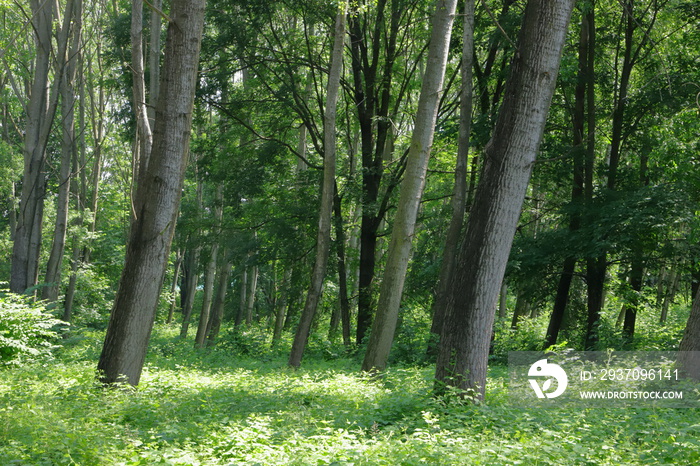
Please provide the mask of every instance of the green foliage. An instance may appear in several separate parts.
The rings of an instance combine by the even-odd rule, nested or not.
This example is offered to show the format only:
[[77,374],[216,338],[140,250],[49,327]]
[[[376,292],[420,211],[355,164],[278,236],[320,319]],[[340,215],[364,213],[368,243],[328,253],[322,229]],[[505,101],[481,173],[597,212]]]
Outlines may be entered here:
[[2,290],[0,294],[0,365],[22,365],[34,360],[50,355],[52,350],[59,335],[59,329],[62,323],[44,310],[44,304],[34,302],[30,297],[15,294]]
[[35,364],[6,372],[0,383],[0,463],[36,465],[215,465],[248,464],[271,465],[349,464],[362,465],[403,465],[618,464],[695,464],[700,460],[696,409],[592,409],[564,408],[540,410],[514,403],[508,397],[506,368],[499,365],[490,369],[486,403],[475,406],[450,396],[436,399],[430,397],[432,369],[408,366],[389,370],[381,380],[357,374],[355,362],[341,358],[330,362],[316,357],[306,358],[303,370],[290,370],[281,356],[262,361],[257,355],[240,356],[223,347],[202,352],[193,349],[190,341],[178,341],[175,328],[158,327],[139,389],[101,389],[94,380],[94,363],[100,334],[91,331],[67,343],[52,366]]

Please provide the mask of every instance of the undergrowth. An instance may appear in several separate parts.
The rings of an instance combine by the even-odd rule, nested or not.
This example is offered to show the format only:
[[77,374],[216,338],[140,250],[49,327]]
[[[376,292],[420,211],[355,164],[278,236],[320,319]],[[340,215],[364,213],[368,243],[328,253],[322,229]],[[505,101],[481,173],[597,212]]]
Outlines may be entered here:
[[358,373],[356,358],[334,355],[335,349],[318,345],[305,359],[302,369],[294,371],[286,366],[287,340],[271,351],[268,342],[250,340],[255,347],[241,350],[241,334],[218,347],[195,351],[191,340],[179,340],[173,327],[158,326],[155,332],[141,383],[137,389],[106,389],[96,386],[94,372],[103,334],[88,329],[71,337],[53,360],[0,371],[0,464],[39,465],[407,465],[421,464],[488,465],[500,464],[549,465],[696,464],[700,462],[700,427],[696,409],[587,409],[561,408],[544,411],[512,403],[507,395],[505,366],[492,367],[485,403],[477,407],[453,397],[431,398],[432,370],[430,366],[394,365],[382,379],[372,379]]

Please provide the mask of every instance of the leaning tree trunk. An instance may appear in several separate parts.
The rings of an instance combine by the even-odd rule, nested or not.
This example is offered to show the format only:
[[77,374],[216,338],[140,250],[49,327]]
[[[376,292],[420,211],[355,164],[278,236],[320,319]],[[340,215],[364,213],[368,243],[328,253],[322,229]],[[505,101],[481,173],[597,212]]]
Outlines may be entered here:
[[378,305],[362,367],[362,371],[381,371],[385,369],[395,332],[400,304],[420,202],[425,184],[427,169],[433,138],[449,49],[449,45],[457,0],[441,0],[437,3],[431,26],[431,35],[426,67],[419,99],[414,128],[403,181],[401,185],[398,207],[395,216]]
[[[458,148],[455,170],[455,181],[451,203],[452,211],[451,219],[446,236],[441,267],[432,310],[431,335],[436,338],[440,335],[444,320],[444,312],[449,294],[449,284],[454,268],[467,205],[467,165],[470,142],[473,90],[473,62],[474,18],[475,4],[474,0],[466,0],[465,5],[463,27],[463,40],[461,68],[460,116],[459,125]],[[433,356],[437,353],[437,344],[436,340],[430,340],[427,353]]]
[[441,337],[436,368],[436,391],[441,392],[448,386],[456,387],[478,398],[483,398],[490,340],[500,288],[532,169],[543,134],[546,118],[555,87],[561,55],[574,0],[530,0],[527,5],[518,41],[518,50],[513,60],[502,106],[492,138],[486,147],[483,173],[480,180],[452,283],[452,298]]
[[324,117],[324,150],[323,177],[315,262],[313,268],[311,281],[305,304],[293,343],[288,364],[293,367],[299,367],[301,362],[310,331],[312,322],[320,300],[330,248],[330,237],[332,222],[333,201],[335,189],[336,149],[335,129],[336,125],[337,104],[343,61],[343,50],[345,38],[345,23],[346,19],[345,4],[341,3],[336,17],[333,47],[327,87],[326,106]]
[[135,218],[132,223],[123,272],[98,366],[100,380],[104,383],[115,383],[123,379],[132,385],[138,384],[146,354],[176,223],[188,157],[191,125],[205,6],[205,0],[173,0],[168,28],[159,102],[157,107],[153,146],[147,166],[142,170],[135,198]]

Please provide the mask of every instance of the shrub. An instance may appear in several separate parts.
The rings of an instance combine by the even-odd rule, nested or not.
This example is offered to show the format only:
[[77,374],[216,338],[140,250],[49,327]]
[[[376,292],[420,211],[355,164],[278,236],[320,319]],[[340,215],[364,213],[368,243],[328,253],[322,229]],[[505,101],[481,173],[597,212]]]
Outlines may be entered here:
[[45,311],[44,303],[33,301],[30,297],[11,293],[6,291],[0,291],[0,365],[20,365],[24,363],[50,354],[59,335],[60,326],[64,323]]

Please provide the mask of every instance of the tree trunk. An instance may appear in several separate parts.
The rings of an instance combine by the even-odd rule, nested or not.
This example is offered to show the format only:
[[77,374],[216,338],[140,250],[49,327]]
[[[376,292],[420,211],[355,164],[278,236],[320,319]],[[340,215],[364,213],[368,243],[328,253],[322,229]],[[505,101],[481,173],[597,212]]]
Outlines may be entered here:
[[337,248],[338,264],[339,301],[340,311],[340,318],[343,343],[347,348],[351,345],[350,333],[350,302],[348,296],[348,283],[347,276],[346,255],[345,234],[342,213],[342,199],[338,193],[338,189],[336,185],[334,200],[334,209],[335,227]]
[[[188,248],[185,253],[183,265],[183,284],[181,290],[181,297],[182,317],[180,338],[184,340],[187,336],[192,312],[196,295],[199,275],[198,270],[201,248],[199,245],[199,229],[194,233],[195,239],[190,237]],[[199,213],[202,209],[203,187],[202,181],[198,179],[196,191],[196,203],[197,207],[196,220],[199,221]]]
[[72,40],[64,68],[61,83],[61,122],[62,130],[61,161],[59,179],[59,190],[56,208],[56,218],[51,251],[49,257],[44,281],[46,285],[42,291],[42,299],[53,302],[58,299],[61,277],[61,270],[65,248],[69,209],[73,160],[76,152],[75,112],[76,96],[75,88],[81,39],[82,17],[82,0],[73,0],[66,9],[65,27],[72,23],[71,31],[63,31],[63,33],[70,36]]
[[683,337],[679,346],[679,351],[677,357],[678,366],[685,376],[689,377],[695,380],[700,380],[700,290],[695,296],[686,326]]
[[176,254],[176,258],[173,267],[173,279],[171,284],[170,295],[171,302],[170,303],[166,324],[171,324],[173,320],[174,316],[174,312],[176,305],[176,292],[183,257],[180,250],[178,249]]
[[[593,74],[593,69],[589,68],[593,63],[588,57],[595,52],[590,48],[592,33],[588,15],[582,15],[578,52],[578,78],[575,90],[575,97],[573,119],[573,171],[571,200],[573,204],[580,202],[584,199],[584,170],[586,145],[593,128],[589,128],[585,134],[586,116],[586,92],[591,93],[595,90],[588,86],[589,82],[588,76]],[[577,257],[569,256],[565,258],[545,339],[544,349],[557,343],[558,334],[561,329],[569,299],[569,293],[577,261]],[[570,219],[569,232],[576,232],[580,227],[581,220],[579,213],[573,213]]]
[[335,24],[333,47],[327,87],[326,104],[324,116],[324,150],[323,177],[315,260],[310,284],[305,304],[293,343],[288,364],[293,367],[299,367],[308,338],[313,320],[321,297],[330,247],[330,237],[332,222],[333,202],[335,191],[336,149],[336,138],[335,134],[338,96],[343,63],[343,52],[345,37],[346,8],[344,2],[339,8]]
[[211,254],[207,269],[205,273],[204,293],[199,323],[195,339],[195,347],[203,347],[207,334],[207,328],[210,318],[210,313],[214,291],[214,284],[217,273],[217,265],[219,245],[218,239],[220,232],[223,215],[223,183],[217,187],[216,193],[215,220],[216,224],[213,230],[212,234],[214,242],[211,247]]
[[[358,286],[358,309],[356,333],[356,344],[362,343],[371,325],[374,308],[374,280],[379,226],[386,212],[385,208],[376,208],[387,200],[393,190],[393,185],[388,185],[382,201],[379,196],[384,172],[383,160],[385,155],[386,142],[392,119],[390,112],[395,106],[392,97],[391,89],[397,54],[397,41],[400,19],[404,13],[399,2],[392,1],[388,29],[386,23],[386,0],[378,0],[375,9],[376,18],[372,24],[361,21],[359,12],[353,11],[348,17],[352,57],[351,66],[353,77],[353,98],[357,111],[361,142],[362,174],[362,207],[360,229],[360,256]],[[380,56],[383,61],[381,68],[383,74],[378,77]]]
[[451,203],[452,211],[451,218],[446,237],[437,288],[432,308],[432,315],[431,334],[435,338],[429,342],[427,353],[431,355],[437,354],[437,346],[435,340],[439,337],[445,318],[444,312],[449,294],[449,282],[453,273],[467,205],[467,168],[471,128],[473,85],[474,21],[475,0],[466,0],[465,5],[463,27],[463,41],[461,67],[460,116],[459,125],[458,149],[455,170],[455,179]]
[[214,345],[218,337],[223,319],[226,296],[228,290],[230,274],[232,269],[232,264],[229,255],[228,250],[225,249],[224,251],[222,264],[219,271],[218,278],[218,284],[212,308],[212,313],[207,328],[207,340],[206,345],[209,347]]
[[34,72],[30,97],[27,108],[27,119],[24,146],[24,170],[19,210],[13,246],[10,283],[10,291],[20,294],[37,283],[43,212],[43,207],[46,185],[44,169],[48,134],[53,121],[55,110],[49,90],[49,77],[52,46],[51,36],[52,32],[52,22],[55,15],[53,2],[37,0],[31,0],[32,22],[36,47],[36,55],[33,67]]
[[506,86],[505,97],[492,137],[485,150],[484,170],[478,186],[475,201],[459,256],[456,270],[452,283],[452,298],[441,337],[436,369],[436,391],[441,392],[449,385],[469,392],[478,398],[483,398],[489,349],[498,295],[533,165],[538,151],[554,89],[567,28],[574,1],[530,0],[527,5],[518,41],[518,51],[513,59],[510,77]]
[[248,281],[248,268],[247,264],[244,264],[241,273],[240,296],[239,307],[234,324],[236,328],[240,327],[246,314],[247,297]]
[[143,44],[143,0],[132,0],[131,31],[131,54],[132,88],[133,107],[136,121],[136,134],[134,142],[138,150],[134,152],[140,156],[135,158],[133,170],[134,176],[134,182],[140,180],[140,173],[144,172],[148,164],[153,142],[152,128],[148,118],[148,114],[145,79]]
[[259,272],[258,265],[253,265],[250,272],[249,277],[249,288],[247,292],[247,297],[245,318],[245,322],[247,326],[251,325],[253,321],[255,305],[256,293]]
[[457,0],[439,0],[431,24],[431,35],[426,68],[422,83],[412,138],[407,160],[407,164],[401,188],[398,206],[395,216],[376,314],[362,367],[362,371],[384,371],[387,362],[394,336],[415,227],[416,220],[425,183],[427,169],[433,138],[449,49],[449,45]]
[[273,335],[272,339],[273,345],[281,339],[285,320],[285,314],[288,298],[290,294],[291,282],[293,271],[291,267],[285,270],[282,286],[282,293],[279,300],[276,303],[276,312]]
[[138,184],[135,207],[136,218],[132,223],[123,272],[98,366],[101,382],[111,384],[123,380],[134,386],[138,384],[146,354],[175,227],[188,157],[192,115],[205,7],[205,0],[173,0],[167,37],[160,96],[156,113],[153,149]]

